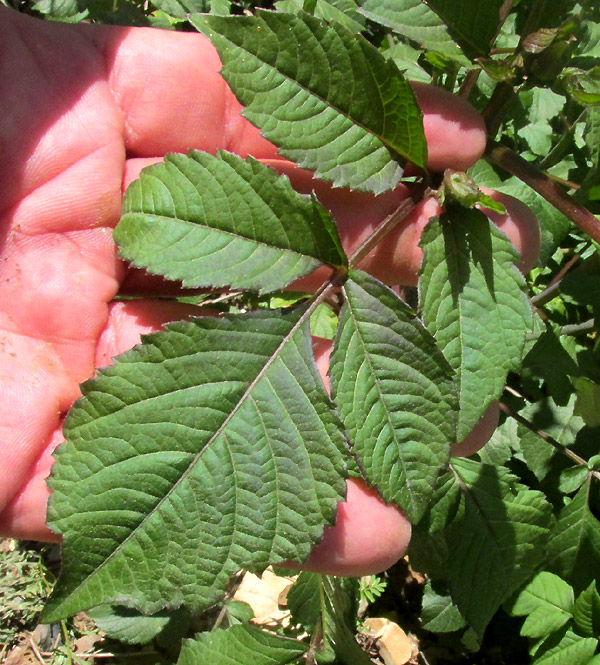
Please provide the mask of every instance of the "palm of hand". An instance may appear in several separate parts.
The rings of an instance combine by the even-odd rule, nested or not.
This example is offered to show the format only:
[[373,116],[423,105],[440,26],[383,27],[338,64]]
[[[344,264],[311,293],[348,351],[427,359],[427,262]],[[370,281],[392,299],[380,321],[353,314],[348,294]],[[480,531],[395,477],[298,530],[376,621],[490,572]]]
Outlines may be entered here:
[[[0,7],[0,76],[4,88],[0,103],[0,239],[0,426],[3,432],[0,441],[0,532],[16,537],[48,539],[54,537],[44,524],[48,492],[44,481],[52,463],[52,450],[61,440],[61,419],[79,394],[79,384],[93,375],[95,368],[108,363],[111,357],[138,342],[140,334],[158,328],[164,321],[183,318],[190,310],[183,306],[146,303],[109,304],[130,273],[117,257],[111,231],[119,219],[123,184],[139,171],[141,166],[172,151],[184,152],[192,147],[212,152],[222,148],[263,159],[275,158],[276,149],[239,115],[240,107],[218,74],[220,65],[214,49],[200,35],[85,25],[71,26],[39,22]],[[465,168],[480,156],[485,139],[480,118],[460,104],[449,103],[448,97],[422,89],[418,97],[427,108],[425,122],[430,149],[430,166]],[[348,251],[407,194],[393,191],[375,199],[316,184],[319,196],[333,211]],[[388,258],[399,260],[409,241],[416,248],[417,230],[424,220],[413,221],[410,228],[400,229],[396,244],[387,238]],[[281,165],[301,190],[314,187],[308,173],[290,172],[290,165]],[[135,288],[145,289],[138,276]]]
[[[117,257],[111,231],[119,218],[125,167],[136,169],[137,157],[160,156],[171,150],[185,150],[194,145],[213,149],[217,146],[248,144],[271,156],[273,148],[250,130],[248,138],[239,122],[226,122],[231,110],[238,117],[236,105],[217,75],[219,61],[202,40],[178,40],[178,52],[153,75],[154,86],[162,85],[163,102],[178,93],[180,101],[173,120],[165,118],[166,106],[147,113],[147,97],[152,95],[152,85],[142,86],[145,69],[133,62],[128,71],[127,49],[137,49],[151,61],[153,48],[168,49],[171,35],[145,31],[144,44],[133,31],[40,23],[6,11],[0,24],[0,39],[6,52],[2,59],[4,93],[0,102],[0,174],[2,243],[0,321],[0,420],[3,434],[0,444],[0,531],[31,538],[49,536],[44,522],[47,493],[43,479],[52,463],[51,451],[60,438],[61,419],[79,393],[79,383],[93,375],[95,367],[135,342],[140,333],[156,327],[165,319],[180,318],[170,308],[136,307],[128,315],[119,307],[109,317],[109,306],[127,272]],[[188,122],[176,119],[193,91],[185,90],[191,62],[204,62],[194,84],[195,102]],[[210,106],[197,93],[203,86],[211,86]],[[154,36],[160,37],[160,44],[151,44]]]

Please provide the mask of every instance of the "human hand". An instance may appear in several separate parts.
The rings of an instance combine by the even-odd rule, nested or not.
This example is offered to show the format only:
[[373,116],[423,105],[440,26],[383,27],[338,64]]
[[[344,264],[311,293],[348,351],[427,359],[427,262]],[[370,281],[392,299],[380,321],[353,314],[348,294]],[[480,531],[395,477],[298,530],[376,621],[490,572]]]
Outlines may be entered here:
[[[79,385],[115,355],[139,342],[140,335],[159,328],[163,323],[198,313],[195,307],[154,302],[111,302],[120,289],[150,293],[157,282],[130,270],[117,257],[111,231],[119,219],[123,187],[146,164],[161,158],[168,152],[184,152],[192,147],[213,153],[220,148],[262,159],[288,173],[299,190],[314,188],[325,205],[332,209],[348,252],[408,194],[403,187],[376,198],[360,193],[335,190],[277,158],[276,149],[238,114],[241,108],[218,74],[220,63],[212,46],[200,35],[153,30],[41,22],[0,7],[0,34],[3,93],[0,103],[0,170],[2,249],[0,268],[0,422],[2,426],[0,484],[0,533],[20,538],[51,540],[58,538],[44,525],[48,492],[45,481],[52,463],[52,451],[61,440],[61,420],[79,394]],[[480,117],[453,97],[419,85],[417,92],[424,110],[431,169],[466,168],[482,154],[485,138]],[[395,507],[388,507],[355,483],[349,493],[349,502],[331,532],[345,535],[326,553],[344,563],[348,543],[361,542],[361,521],[389,520],[379,539],[382,561],[399,556],[408,542],[409,526]],[[365,267],[393,284],[411,277],[418,257],[417,238],[429,211],[423,211],[386,240],[385,252],[367,258]],[[363,571],[365,561],[355,561],[346,572]]]

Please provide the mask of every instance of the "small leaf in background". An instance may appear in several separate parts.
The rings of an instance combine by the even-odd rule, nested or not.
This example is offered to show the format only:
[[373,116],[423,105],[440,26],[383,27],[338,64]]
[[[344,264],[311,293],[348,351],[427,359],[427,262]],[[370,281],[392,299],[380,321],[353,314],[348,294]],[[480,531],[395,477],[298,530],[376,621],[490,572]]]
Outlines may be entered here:
[[89,14],[89,9],[81,8],[78,0],[35,0],[32,7],[38,12],[49,17],[54,20],[59,20],[63,22],[78,23],[88,18]]
[[250,625],[237,625],[224,630],[218,630],[206,633],[199,633],[195,639],[184,640],[180,656],[176,665],[284,665],[294,662],[305,653],[307,646],[297,640],[267,632]]
[[147,336],[144,344],[114,359],[116,363],[82,386],[84,397],[71,410],[64,429],[67,442],[59,448],[51,482],[53,493],[49,511],[51,527],[64,534],[63,571],[45,611],[49,621],[104,602],[134,603],[144,614],[184,604],[194,613],[212,606],[222,598],[230,577],[243,567],[254,571],[287,559],[303,560],[334,518],[338,500],[344,496],[344,445],[339,424],[314,363],[308,321],[297,312],[266,311],[220,318],[207,317],[169,325],[166,331]]
[[396,33],[417,43],[427,50],[435,51],[464,65],[470,65],[469,60],[463,53],[460,47],[451,36],[443,20],[422,0],[366,0],[359,12],[373,21],[392,29]]
[[174,611],[162,611],[150,616],[144,616],[134,609],[116,605],[101,605],[90,610],[88,614],[100,629],[110,637],[129,644],[144,644],[158,637],[162,644],[169,643],[175,643],[184,637],[189,627],[191,616],[184,607]]
[[322,591],[321,597],[323,637],[325,643],[330,645],[338,659],[344,665],[372,665],[372,661],[357,643],[353,623],[357,608],[352,608],[354,599],[352,596],[357,596],[359,586],[357,580],[348,579],[325,576],[320,576],[320,580]]
[[581,465],[579,466],[571,467],[561,472],[559,482],[559,489],[562,493],[567,495],[574,492],[581,487],[588,477],[589,471],[586,466]]
[[573,616],[574,604],[574,596],[572,587],[559,577],[549,572],[541,572],[522,590],[510,608],[510,614],[514,616],[526,616],[520,633],[525,637],[538,638],[544,637],[564,626]]
[[552,522],[552,508],[541,492],[530,490],[519,484],[506,468],[483,465],[471,459],[454,459],[452,465],[463,493],[464,509],[448,528],[446,534],[450,555],[448,572],[452,598],[463,616],[480,636],[498,608],[531,574],[540,564],[545,554],[544,547]]
[[600,595],[597,590],[595,580],[576,598],[574,609],[574,620],[578,630],[587,636],[596,637],[600,636]]
[[[314,11],[312,13],[316,18],[328,21],[336,21],[353,32],[360,32],[364,29],[365,19],[358,12],[358,6],[355,0],[316,0]],[[279,11],[297,14],[304,9],[305,0],[278,0],[273,7]]]
[[[151,0],[153,6],[170,16],[181,20],[185,18],[187,14],[195,12],[201,12],[222,13],[229,14],[228,2],[209,0]],[[226,12],[220,12],[219,9],[226,9]]]
[[291,623],[294,625],[301,625],[308,634],[312,635],[321,619],[321,576],[316,573],[305,571],[300,573],[295,583],[288,592],[287,599],[287,606],[291,613]]
[[[559,404],[567,404],[572,395],[573,387],[568,378],[578,374],[579,370],[575,361],[564,346],[564,336],[561,336],[559,326],[548,325],[546,329],[538,338],[528,352],[523,361],[522,375],[527,378],[532,374],[536,377],[542,378],[546,384],[549,395]],[[552,362],[548,362],[548,358],[552,358]]]
[[534,660],[532,661],[533,665],[591,665],[591,660],[594,655],[598,641],[597,639],[589,638],[583,638],[572,630],[571,628],[567,627],[553,634],[542,643],[536,651]]
[[331,359],[330,371],[332,396],[338,408],[353,448],[370,483],[376,486],[386,502],[395,502],[403,509],[411,522],[418,522],[430,501],[438,476],[449,459],[449,444],[454,438],[454,418],[456,398],[450,369],[435,346],[434,340],[403,301],[387,287],[361,271],[350,271],[348,280],[343,287],[345,302],[340,315],[340,324]]
[[424,230],[421,239],[424,255],[419,282],[420,311],[427,329],[432,333],[446,358],[457,374],[456,379],[459,396],[459,408],[456,440],[460,441],[468,435],[492,401],[498,399],[503,390],[508,372],[519,369],[527,333],[533,328],[533,311],[524,290],[524,279],[515,266],[517,255],[509,240],[480,211],[461,208],[451,208],[448,212],[432,220]]
[[426,71],[419,63],[421,52],[407,43],[398,42],[384,52],[385,57],[393,60],[405,77],[412,81],[423,82],[431,82],[431,74]]
[[333,339],[334,338],[338,323],[338,317],[329,307],[324,304],[320,304],[311,316],[310,322],[311,332],[313,336],[329,339]]
[[287,179],[250,157],[245,161],[233,154],[221,151],[215,156],[194,151],[186,155],[168,154],[164,162],[145,169],[127,191],[121,221],[113,232],[121,257],[153,273],[177,280],[190,287],[211,286],[271,291],[285,287],[292,281],[322,265],[343,266],[346,261],[333,219],[314,198],[296,193]]
[[355,640],[354,631],[350,629],[355,620],[356,612],[355,602],[359,592],[359,584],[357,579],[330,577],[309,572],[302,572],[288,594],[287,599],[288,607],[291,612],[292,624],[299,624],[311,635],[322,631],[322,644],[317,653],[318,663],[343,663],[343,665],[370,665],[371,662]]
[[430,631],[439,633],[456,631],[467,625],[458,608],[453,602],[449,591],[443,589],[439,591],[437,588],[444,585],[433,583],[429,579],[425,585],[422,603],[422,610],[421,617],[423,621],[423,628]]
[[600,172],[600,106],[586,108],[586,121],[583,136],[590,164],[590,168],[584,179],[582,184],[583,188],[590,191],[590,197],[594,200],[600,199],[600,186],[598,183],[598,175]]
[[596,427],[600,426],[600,385],[586,378],[585,377],[571,379],[577,395],[577,399],[574,413],[582,418],[589,427]]
[[305,168],[315,171],[316,176],[342,186],[378,193],[394,188],[400,181],[403,171],[398,161],[401,156],[423,167],[426,161],[427,149],[420,110],[410,86],[392,62],[387,60],[362,37],[357,38],[340,24],[328,25],[305,13],[298,15],[259,11],[256,17],[233,17],[223,18],[195,14],[190,19],[194,26],[209,37],[217,49],[223,64],[222,74],[244,107],[243,115],[261,129],[262,134],[280,148],[280,153]]
[[589,505],[589,495],[591,487],[591,477],[587,481],[570,502],[561,510],[546,548],[546,568],[554,572],[567,581],[575,588],[576,592],[581,590],[588,585],[590,579],[596,579],[600,565],[600,523],[593,514]]

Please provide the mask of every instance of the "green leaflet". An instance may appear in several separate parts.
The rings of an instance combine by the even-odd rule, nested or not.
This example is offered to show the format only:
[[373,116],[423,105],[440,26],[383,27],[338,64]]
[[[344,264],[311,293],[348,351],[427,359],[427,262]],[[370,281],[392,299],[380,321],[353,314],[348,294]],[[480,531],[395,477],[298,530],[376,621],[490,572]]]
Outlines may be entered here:
[[460,411],[458,415],[457,440],[463,440],[468,435],[492,400],[497,399],[503,390],[508,372],[519,368],[526,336],[533,328],[533,311],[523,290],[524,279],[515,266],[517,255],[509,240],[479,211],[451,207],[448,212],[430,222],[422,234],[421,243],[424,253],[419,284],[420,309],[425,325],[434,336],[448,361],[457,374]]
[[[442,585],[438,585],[432,584],[430,579],[425,584],[422,602],[422,611],[421,615],[424,628],[429,631],[442,633],[455,631],[465,627],[466,623],[455,604],[453,603],[450,595]],[[437,586],[441,587],[438,591]]]
[[585,635],[592,637],[600,635],[600,595],[596,588],[596,583],[594,580],[578,597],[575,602],[574,611],[574,620],[578,630]]
[[145,616],[134,610],[123,606],[107,605],[101,605],[90,610],[88,614],[100,629],[110,637],[129,644],[143,644],[157,638],[161,644],[174,644],[183,637],[189,628],[190,622],[190,615],[184,607],[174,611],[163,611],[150,616]]
[[[571,629],[567,627],[561,631],[552,635],[542,643],[536,651],[535,657],[532,661],[532,665],[592,665],[592,660],[599,640],[592,638],[583,638],[576,633]],[[594,665],[597,665],[597,659],[594,657]]]
[[475,2],[471,0],[425,0],[428,6],[438,15],[458,44],[469,58],[473,59],[479,57],[488,55],[490,47],[500,27],[500,12],[503,5],[503,0],[487,0],[483,2]]
[[220,151],[216,157],[192,150],[187,156],[175,154],[167,155],[165,162],[147,168],[127,190],[122,218],[113,235],[123,258],[151,272],[182,281],[186,287],[215,286],[269,291],[283,288],[296,279],[311,272],[324,263],[339,267],[347,264],[333,219],[314,198],[296,193],[287,179],[250,157],[245,161],[230,153]]
[[481,636],[487,624],[500,605],[531,575],[545,555],[544,547],[552,521],[552,508],[541,492],[527,489],[505,468],[485,465],[470,459],[454,459],[452,465],[463,494],[463,505],[459,514],[446,531],[449,554],[448,570],[452,599],[471,626]]
[[257,627],[248,625],[237,625],[224,630],[201,633],[193,639],[184,640],[180,656],[176,665],[285,665],[297,660],[306,650],[306,645],[296,640],[266,632]]
[[469,65],[470,63],[463,53],[460,47],[451,36],[444,22],[423,0],[366,0],[360,11],[368,18],[390,28],[399,34],[419,44],[425,49],[438,52],[464,65]]
[[101,370],[98,377],[82,385],[84,397],[72,408],[65,426],[66,443],[59,448],[50,484],[53,490],[49,511],[49,525],[64,536],[64,570],[45,611],[45,620],[52,621],[101,603],[117,602],[132,605],[144,613],[186,605],[195,613],[211,606],[221,598],[230,576],[242,567],[257,570],[286,559],[304,560],[321,536],[324,524],[333,522],[337,503],[345,492],[341,428],[313,362],[308,321],[299,314],[265,311],[253,314],[200,319],[168,325],[166,332],[146,336],[144,344],[116,358],[114,366]]
[[510,614],[514,616],[527,616],[520,633],[526,637],[536,638],[544,637],[563,626],[573,617],[574,603],[573,589],[561,578],[551,573],[545,571],[538,574],[520,593],[510,609]]
[[[344,26],[354,32],[360,32],[364,29],[365,19],[358,12],[358,6],[354,0],[316,0],[314,12],[310,12],[317,18],[327,21],[336,21]],[[280,0],[273,5],[279,11],[297,14],[303,10],[304,0]]]
[[194,26],[209,37],[217,49],[223,64],[222,74],[244,107],[244,116],[262,130],[263,135],[278,146],[281,154],[339,186],[380,193],[397,185],[404,173],[397,159],[403,157],[421,166],[425,164],[427,152],[421,113],[409,84],[404,79],[393,62],[387,61],[369,42],[336,23],[330,26],[305,13],[298,15],[259,11],[256,17],[219,17],[195,14],[190,19]]
[[376,485],[385,501],[399,503],[411,522],[419,522],[429,502],[439,474],[449,459],[449,444],[454,438],[456,397],[450,369],[437,349],[431,336],[404,303],[391,290],[365,273],[353,270],[343,288],[345,299],[330,366],[332,396],[337,405],[355,453],[370,483]]
[[561,510],[547,546],[546,559],[546,567],[573,585],[577,592],[588,585],[590,579],[595,579],[600,569],[600,523],[592,513],[588,502],[592,479],[590,477],[567,506]]

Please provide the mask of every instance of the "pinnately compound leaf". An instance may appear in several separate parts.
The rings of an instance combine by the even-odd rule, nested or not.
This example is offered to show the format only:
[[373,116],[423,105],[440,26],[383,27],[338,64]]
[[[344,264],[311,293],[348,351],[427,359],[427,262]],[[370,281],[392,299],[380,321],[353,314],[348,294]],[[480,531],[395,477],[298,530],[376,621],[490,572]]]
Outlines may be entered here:
[[457,374],[460,407],[456,439],[460,441],[468,435],[492,400],[497,399],[503,390],[508,372],[520,366],[526,336],[533,328],[533,310],[523,290],[524,280],[515,265],[517,255],[509,240],[478,211],[461,208],[453,208],[428,224],[421,239],[424,255],[419,284],[421,313],[426,326],[436,339],[446,358]]
[[396,294],[366,273],[351,270],[350,278],[343,287],[345,300],[331,362],[331,390],[354,450],[370,483],[377,486],[384,500],[399,504],[411,522],[419,522],[434,491],[437,477],[449,459],[449,445],[455,435],[456,396],[450,368],[436,347],[432,337]]
[[250,157],[245,161],[230,153],[221,151],[215,156],[192,150],[188,155],[168,154],[164,162],[147,168],[127,190],[122,218],[114,233],[121,257],[150,272],[181,281],[187,287],[213,286],[268,291],[279,289],[323,264],[340,267],[347,263],[332,216],[312,197],[295,192],[287,179]]
[[220,600],[230,577],[242,567],[257,570],[287,559],[304,560],[323,533],[323,525],[334,520],[337,502],[344,494],[344,446],[339,424],[314,363],[308,322],[297,313],[270,311],[219,318],[206,317],[168,325],[166,331],[148,336],[144,344],[116,358],[114,366],[103,369],[96,378],[82,385],[83,397],[71,410],[65,426],[66,443],[59,447],[50,485],[53,491],[49,509],[49,525],[64,536],[62,575],[44,613],[49,622],[104,602],[134,606],[145,614],[186,604],[193,613],[208,608]]
[[209,37],[217,49],[223,65],[221,73],[245,108],[242,115],[261,129],[262,135],[279,147],[281,154],[336,185],[378,193],[397,186],[404,172],[398,161],[400,156],[424,167],[427,151],[421,113],[411,88],[393,62],[387,60],[368,42],[337,23],[329,25],[305,13],[298,16],[259,10],[256,17],[220,17],[194,14],[190,19],[194,26]]

